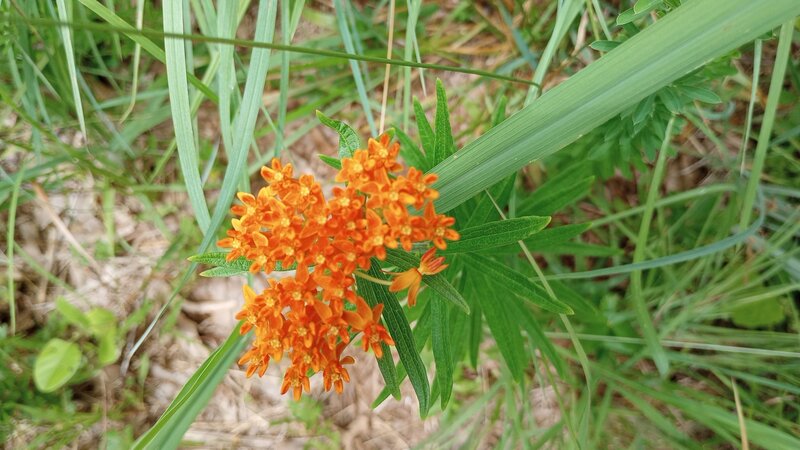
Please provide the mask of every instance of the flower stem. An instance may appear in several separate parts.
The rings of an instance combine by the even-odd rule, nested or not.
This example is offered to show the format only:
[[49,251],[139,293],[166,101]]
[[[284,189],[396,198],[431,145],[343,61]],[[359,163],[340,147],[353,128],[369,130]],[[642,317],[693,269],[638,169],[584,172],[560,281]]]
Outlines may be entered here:
[[390,281],[381,279],[370,275],[358,270],[357,270],[353,272],[354,275],[381,285],[389,286],[392,284]]

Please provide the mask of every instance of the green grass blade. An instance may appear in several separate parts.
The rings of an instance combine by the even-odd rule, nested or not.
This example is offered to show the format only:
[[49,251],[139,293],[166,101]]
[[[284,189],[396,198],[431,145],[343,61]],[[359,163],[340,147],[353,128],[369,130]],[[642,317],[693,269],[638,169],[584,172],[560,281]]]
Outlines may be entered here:
[[[659,342],[658,337],[643,294],[642,281],[642,274],[639,269],[631,273],[630,295],[636,312],[637,318],[649,350],[662,377],[666,376],[669,370],[669,362],[663,348]],[[665,172],[669,144],[672,136],[671,131],[676,118],[672,117],[667,126],[664,139],[658,157],[645,204],[645,211],[642,218],[633,257],[633,264],[641,262],[644,258],[657,195]]]
[[[61,32],[70,80],[74,105],[76,113],[84,139],[88,139],[82,103],[78,83],[78,74],[76,66],[71,31],[68,27],[63,26],[58,29]],[[57,0],[58,15],[60,20],[66,22],[69,20],[65,0]]]
[[706,62],[755,38],[791,17],[800,14],[800,3],[793,0],[704,0],[684,3],[678,8],[544,95],[535,102],[509,118],[431,170],[440,176],[434,187],[441,192],[436,204],[438,211],[448,211],[525,165],[555,152],[674,80],[697,68]]
[[[173,125],[176,139],[180,165],[189,198],[200,230],[205,232],[208,228],[210,221],[210,217],[200,176],[198,165],[198,151],[195,144],[195,133],[190,109],[188,88],[185,46],[183,41],[175,39],[165,39],[165,48],[166,64],[169,94]],[[180,0],[166,0],[163,11],[164,31],[182,33],[184,24],[184,2]]]
[[[219,51],[220,62],[217,80],[217,86],[219,98],[219,111],[221,136],[226,151],[230,152],[233,148],[233,141],[231,127],[232,120],[231,107],[232,91],[238,87],[235,81],[234,46],[230,45],[221,45]],[[217,32],[220,37],[231,38],[235,37],[237,26],[237,11],[238,1],[225,1],[218,6],[217,21]]]
[[757,189],[760,181],[775,119],[776,111],[783,88],[783,82],[792,43],[792,37],[794,29],[794,20],[784,23],[781,29],[778,47],[775,59],[767,102],[751,169],[743,201],[742,213],[739,224],[740,229],[744,229],[751,219],[753,207],[755,203]]
[[239,325],[232,332],[223,345],[216,349],[186,383],[177,396],[150,430],[138,438],[132,448],[137,449],[173,449],[179,446],[183,436],[198,415],[209,401],[217,386],[228,373],[230,367],[239,357],[247,342],[247,337],[239,334]]
[[[361,104],[369,126],[370,130],[372,136],[377,136],[378,132],[372,115],[372,111],[366,89],[360,66],[356,60],[352,59],[349,62]],[[336,15],[336,21],[347,53],[356,54],[355,46],[346,15],[344,0],[334,0],[333,3]]]

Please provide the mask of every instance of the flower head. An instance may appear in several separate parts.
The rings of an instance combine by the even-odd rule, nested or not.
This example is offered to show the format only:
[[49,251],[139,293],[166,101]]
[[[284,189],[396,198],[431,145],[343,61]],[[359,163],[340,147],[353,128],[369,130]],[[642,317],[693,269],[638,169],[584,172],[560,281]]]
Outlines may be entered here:
[[[232,228],[217,245],[231,249],[226,259],[246,258],[252,273],[294,269],[294,275],[273,281],[259,294],[246,285],[243,289],[245,304],[235,318],[242,320],[241,334],[254,330],[255,340],[238,362],[247,366],[247,376],[264,375],[271,361],[280,361],[285,355],[292,362],[284,375],[281,393],[291,392],[296,399],[310,390],[309,375],[322,371],[325,389],[340,392],[351,377],[344,366],[355,362],[354,357],[341,355],[353,332],[360,333],[363,351],[371,350],[380,358],[383,354],[382,344],[394,345],[394,341],[381,323],[382,303],[371,308],[355,289],[357,270],[370,268],[372,258],[384,260],[387,250],[400,247],[409,252],[415,242],[430,241],[438,248],[446,247],[445,240],[459,239],[453,228],[454,219],[436,213],[432,203],[439,193],[430,187],[437,177],[412,168],[404,175],[398,173],[404,168],[397,162],[400,146],[385,134],[377,139],[370,139],[366,149],[356,150],[351,157],[342,158],[342,167],[335,179],[347,185],[333,188],[331,198],[326,199],[318,182],[310,175],[294,176],[293,166],[275,159],[260,172],[267,185],[256,194],[238,193],[240,203],[232,207]],[[420,266],[396,275],[391,291],[409,289],[409,304],[414,305],[422,277],[440,272],[446,267],[443,257],[435,258],[433,248],[423,255]]]

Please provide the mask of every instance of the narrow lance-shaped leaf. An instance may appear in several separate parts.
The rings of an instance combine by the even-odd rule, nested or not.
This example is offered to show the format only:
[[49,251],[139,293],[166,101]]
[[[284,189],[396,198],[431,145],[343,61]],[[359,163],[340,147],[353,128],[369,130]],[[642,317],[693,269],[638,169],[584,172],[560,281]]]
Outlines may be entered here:
[[440,176],[434,187],[441,192],[436,205],[438,211],[448,211],[509,174],[532,162],[557,151],[656,91],[712,59],[749,41],[800,13],[800,2],[793,0],[706,0],[687,2],[561,84],[545,93],[542,97],[489,131],[431,170]]
[[453,358],[450,339],[450,316],[461,313],[449,311],[449,304],[437,295],[434,295],[431,300],[431,305],[433,318],[432,337],[432,343],[433,351],[436,367],[436,378],[440,392],[442,410],[446,407],[449,401],[453,385]]
[[[373,295],[377,302],[384,304],[383,318],[387,325],[388,330],[395,343],[400,359],[403,363],[418,399],[421,417],[426,416],[430,405],[430,387],[427,375],[427,371],[414,344],[414,338],[406,317],[395,295],[389,292],[387,287],[365,280],[362,285],[370,287],[369,295]],[[382,279],[386,279],[378,264],[373,261],[369,271],[371,277]]]
[[435,119],[435,135],[434,150],[431,158],[432,164],[437,164],[454,153],[455,149],[455,145],[453,140],[446,94],[441,80],[436,79],[436,97],[437,101]]
[[449,243],[447,249],[441,251],[442,254],[453,253],[460,253],[478,251],[510,244],[527,238],[543,229],[550,221],[550,217],[528,216],[486,223],[460,231],[460,240]]
[[[206,277],[224,277],[244,274],[249,273],[249,269],[252,263],[244,257],[240,257],[230,261],[226,260],[227,253],[221,252],[211,252],[192,256],[187,259],[190,261],[196,263],[214,266],[214,268],[204,271],[200,275]],[[275,271],[294,270],[295,264],[288,268],[283,268],[279,262],[276,263]]]

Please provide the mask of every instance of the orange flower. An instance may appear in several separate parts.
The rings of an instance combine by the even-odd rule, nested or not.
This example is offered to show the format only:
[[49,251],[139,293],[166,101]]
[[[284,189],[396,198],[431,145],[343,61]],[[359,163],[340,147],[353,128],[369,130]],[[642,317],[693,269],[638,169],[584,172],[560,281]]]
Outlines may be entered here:
[[343,382],[350,382],[350,377],[348,371],[342,365],[352,364],[356,361],[353,357],[349,356],[341,359],[341,353],[347,345],[343,342],[336,347],[335,352],[329,348],[324,349],[323,351],[329,364],[323,370],[324,387],[327,392],[333,386],[338,394],[343,392]]
[[391,273],[395,278],[389,288],[390,292],[398,292],[408,288],[408,305],[413,307],[416,303],[416,299],[422,279],[423,275],[433,275],[442,271],[449,266],[444,263],[444,257],[434,258],[436,248],[431,248],[422,255],[419,267],[415,267],[400,273]]
[[384,305],[380,303],[371,309],[362,297],[356,297],[356,312],[350,311],[344,311],[344,317],[354,330],[363,332],[362,343],[364,351],[371,347],[378,358],[381,358],[383,354],[381,346],[381,342],[386,343],[388,345],[394,345],[394,341],[383,326],[379,324],[379,319],[383,309]]
[[[432,241],[435,247],[446,248],[445,240],[458,239],[458,233],[452,230],[454,219],[436,213],[432,203],[439,193],[430,187],[437,177],[411,168],[405,176],[397,173],[403,168],[397,161],[400,145],[384,134],[377,139],[370,139],[366,149],[355,150],[352,157],[342,159],[342,168],[335,179],[347,185],[333,188],[331,198],[326,199],[318,182],[310,174],[294,178],[292,166],[275,159],[260,172],[267,185],[256,194],[238,193],[239,204],[232,207],[232,228],[217,245],[231,250],[227,256],[228,261],[243,257],[248,260],[250,271],[269,274],[281,265],[283,270],[295,265],[294,275],[269,282],[269,286],[257,295],[248,285],[243,288],[245,304],[235,317],[243,321],[240,333],[254,331],[255,341],[238,362],[247,366],[246,374],[263,376],[271,360],[280,361],[286,354],[292,363],[284,375],[281,393],[292,389],[295,399],[310,390],[309,376],[314,372],[323,371],[325,389],[340,392],[351,377],[343,366],[355,362],[352,357],[340,357],[353,332],[361,332],[364,352],[371,348],[379,358],[383,355],[382,343],[394,346],[394,341],[381,323],[382,303],[372,308],[356,293],[355,280],[359,269],[369,269],[372,258],[385,259],[387,250],[401,246],[409,252],[415,242]],[[414,305],[422,277],[444,270],[443,257],[435,258],[433,248],[423,256],[419,267],[396,275],[391,291],[408,289],[409,305]],[[355,311],[348,310],[347,306],[355,306]]]

